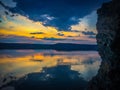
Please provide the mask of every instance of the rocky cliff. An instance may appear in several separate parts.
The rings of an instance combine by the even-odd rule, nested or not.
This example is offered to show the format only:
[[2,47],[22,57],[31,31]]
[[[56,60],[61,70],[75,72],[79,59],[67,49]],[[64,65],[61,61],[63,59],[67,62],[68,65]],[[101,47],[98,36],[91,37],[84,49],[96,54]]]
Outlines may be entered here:
[[102,6],[97,12],[98,16],[97,27],[98,32],[97,36],[97,40],[99,51],[99,53],[102,59],[102,62],[99,70],[97,76],[94,77],[89,83],[88,89],[91,90],[120,90],[120,0],[112,0],[111,2],[105,3]]

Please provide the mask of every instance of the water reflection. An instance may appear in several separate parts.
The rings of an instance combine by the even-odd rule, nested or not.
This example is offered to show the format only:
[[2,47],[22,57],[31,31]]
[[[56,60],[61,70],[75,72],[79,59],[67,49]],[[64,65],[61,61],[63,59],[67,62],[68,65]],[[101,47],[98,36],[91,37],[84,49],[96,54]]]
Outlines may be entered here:
[[[68,86],[71,86],[71,88],[84,88],[87,82],[88,81],[94,76],[95,76],[99,67],[101,61],[99,56],[97,52],[88,51],[90,52],[84,51],[64,52],[60,52],[52,50],[42,50],[2,50],[4,51],[0,51],[0,59],[1,57],[0,64],[0,87],[13,86],[14,86],[16,90],[26,90],[30,89],[33,90],[34,87],[36,87],[36,90],[39,89],[45,88],[47,85],[47,88],[45,90],[48,88],[52,88],[51,89],[58,87],[62,89],[62,87],[66,88],[66,90],[69,89]],[[11,87],[6,87],[9,88]]]

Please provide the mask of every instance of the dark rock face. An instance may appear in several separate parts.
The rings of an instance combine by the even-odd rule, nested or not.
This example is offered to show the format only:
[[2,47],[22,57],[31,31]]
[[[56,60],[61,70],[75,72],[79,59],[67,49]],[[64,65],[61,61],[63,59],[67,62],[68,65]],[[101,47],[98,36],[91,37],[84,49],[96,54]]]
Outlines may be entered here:
[[102,62],[99,70],[97,75],[89,82],[88,90],[120,90],[120,0],[112,0],[111,2],[103,4],[101,8],[97,11],[98,15],[97,28],[98,31],[97,40],[99,51],[99,53],[102,59]]

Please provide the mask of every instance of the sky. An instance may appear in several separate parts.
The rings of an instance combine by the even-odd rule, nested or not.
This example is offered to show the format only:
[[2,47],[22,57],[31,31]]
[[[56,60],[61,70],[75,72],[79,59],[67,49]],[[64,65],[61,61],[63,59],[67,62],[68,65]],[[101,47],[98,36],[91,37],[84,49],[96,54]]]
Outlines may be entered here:
[[68,43],[87,44],[96,44],[96,35],[97,33],[96,28],[97,16],[96,11],[102,4],[103,3],[110,1],[111,0],[0,0],[0,42],[5,43],[30,43],[45,44],[64,43]]

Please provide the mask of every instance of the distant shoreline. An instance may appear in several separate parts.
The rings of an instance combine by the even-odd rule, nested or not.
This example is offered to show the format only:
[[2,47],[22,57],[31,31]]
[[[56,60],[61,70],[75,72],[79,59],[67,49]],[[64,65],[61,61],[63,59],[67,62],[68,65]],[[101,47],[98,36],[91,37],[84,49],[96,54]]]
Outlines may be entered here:
[[97,51],[98,48],[97,45],[82,44],[78,44],[68,43],[64,43],[50,44],[32,44],[18,43],[0,43],[0,49],[35,49],[50,50],[65,51]]

